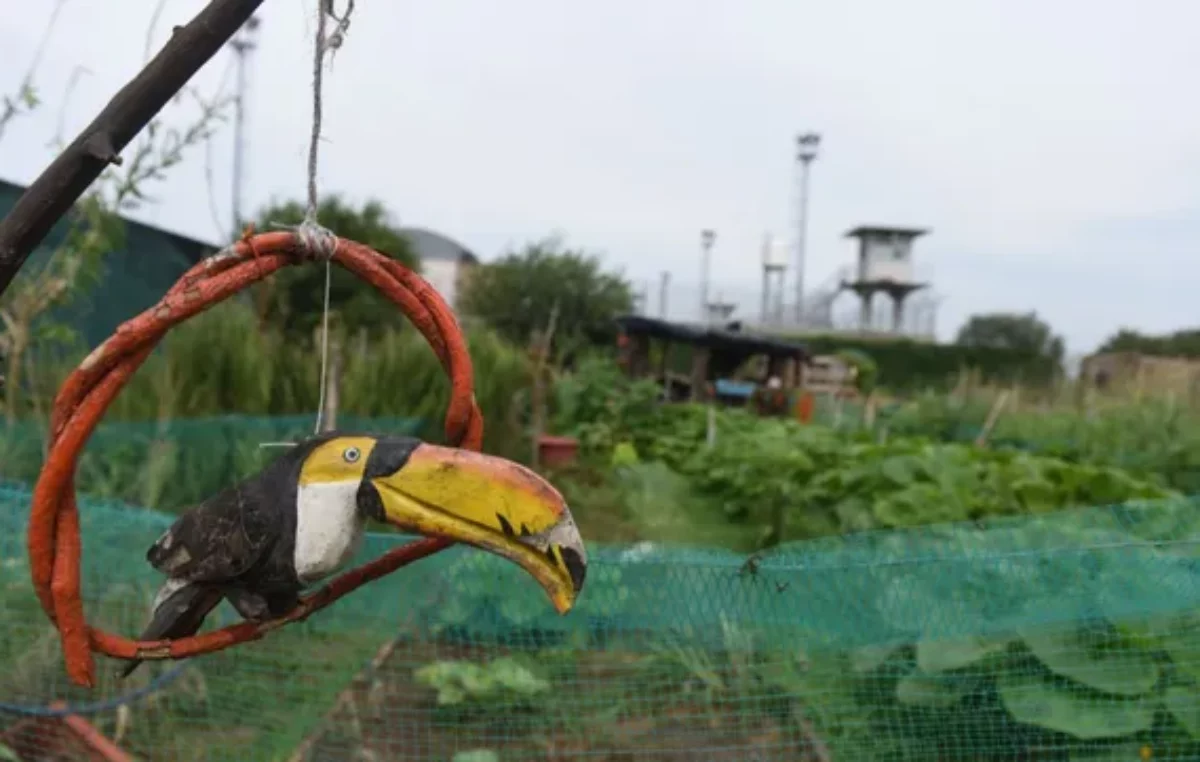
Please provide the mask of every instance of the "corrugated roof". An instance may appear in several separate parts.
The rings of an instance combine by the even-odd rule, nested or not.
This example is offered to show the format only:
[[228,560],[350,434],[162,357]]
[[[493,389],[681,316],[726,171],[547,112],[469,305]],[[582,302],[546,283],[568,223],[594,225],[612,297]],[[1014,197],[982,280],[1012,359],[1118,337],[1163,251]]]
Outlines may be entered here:
[[626,334],[641,335],[699,346],[705,346],[719,351],[748,354],[763,354],[804,359],[810,355],[805,344],[759,335],[748,334],[735,330],[687,325],[636,315],[625,315],[617,318],[617,323]]
[[914,238],[930,233],[929,229],[921,228],[916,228],[896,227],[876,225],[864,225],[853,228],[845,233],[845,237],[858,237],[886,235],[898,235],[904,237]]
[[[103,273],[96,287],[84,293],[78,293],[66,304],[54,311],[55,317],[76,328],[89,346],[94,346],[106,338],[123,322],[155,304],[186,270],[217,249],[213,245],[123,217],[125,224],[125,246],[105,254],[102,260]],[[43,242],[30,256],[27,267],[36,267],[61,245],[69,229],[69,223],[65,218],[57,223]],[[0,180],[0,218],[10,210],[25,189],[17,184]]]

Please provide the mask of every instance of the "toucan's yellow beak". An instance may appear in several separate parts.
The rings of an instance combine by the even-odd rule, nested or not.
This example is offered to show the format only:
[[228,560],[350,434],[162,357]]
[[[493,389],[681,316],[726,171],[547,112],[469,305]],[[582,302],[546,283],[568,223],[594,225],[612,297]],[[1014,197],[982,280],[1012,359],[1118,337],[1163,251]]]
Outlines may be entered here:
[[500,458],[458,449],[394,440],[395,451],[386,439],[377,443],[367,463],[364,481],[365,493],[378,499],[381,518],[407,531],[469,544],[504,557],[519,565],[542,585],[560,614],[570,611],[583,585],[588,560],[581,536],[561,494],[545,480],[522,465]]

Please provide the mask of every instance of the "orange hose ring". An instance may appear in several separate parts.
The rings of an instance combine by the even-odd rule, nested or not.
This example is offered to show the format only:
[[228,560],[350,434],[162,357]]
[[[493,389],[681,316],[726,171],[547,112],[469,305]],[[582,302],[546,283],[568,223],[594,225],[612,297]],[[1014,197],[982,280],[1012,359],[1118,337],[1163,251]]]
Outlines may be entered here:
[[[81,542],[74,481],[77,458],[107,407],[169,329],[283,268],[313,258],[299,235],[292,232],[274,232],[247,236],[188,270],[156,305],[118,327],[113,335],[90,353],[64,381],[54,402],[48,454],[34,490],[28,532],[28,548],[33,585],[44,611],[60,632],[68,677],[80,686],[93,686],[95,669],[93,651],[124,659],[176,659],[209,653],[263,637],[268,631],[306,618],[364,584],[454,544],[443,538],[425,538],[392,550],[377,559],[340,575],[326,586],[303,598],[297,608],[280,618],[259,622],[244,622],[218,630],[174,640],[135,641],[89,626],[83,611],[80,575]],[[445,421],[445,435],[450,444],[474,450],[482,448],[483,418],[474,398],[472,366],[463,335],[450,309],[432,286],[408,268],[362,244],[338,238],[332,261],[366,280],[399,307],[427,339],[450,378],[453,389]]]

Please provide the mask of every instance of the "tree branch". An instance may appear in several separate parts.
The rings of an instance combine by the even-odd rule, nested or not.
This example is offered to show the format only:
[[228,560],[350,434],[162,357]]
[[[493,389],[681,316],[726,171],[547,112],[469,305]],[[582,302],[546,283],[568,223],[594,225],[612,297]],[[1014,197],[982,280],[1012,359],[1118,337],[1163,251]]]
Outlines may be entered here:
[[5,291],[30,254],[100,174],[109,163],[120,163],[119,154],[129,143],[209,59],[213,57],[262,4],[263,0],[213,0],[186,26],[176,28],[174,35],[136,77],[117,93],[103,110],[29,187],[0,224],[0,296]]

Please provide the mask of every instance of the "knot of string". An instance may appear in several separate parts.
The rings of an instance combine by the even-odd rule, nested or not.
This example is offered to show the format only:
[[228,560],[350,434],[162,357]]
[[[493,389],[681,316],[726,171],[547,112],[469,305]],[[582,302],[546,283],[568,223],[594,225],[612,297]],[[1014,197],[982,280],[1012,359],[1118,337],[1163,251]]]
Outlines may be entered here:
[[299,225],[291,228],[299,240],[299,249],[297,253],[300,258],[326,262],[326,266],[336,253],[338,238],[332,231],[313,220],[306,219]]

